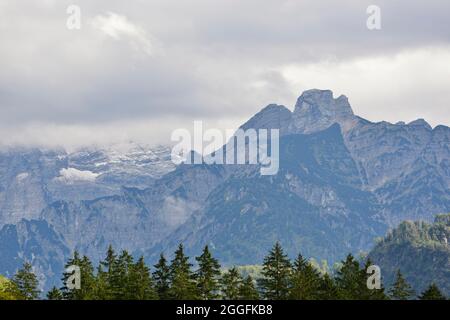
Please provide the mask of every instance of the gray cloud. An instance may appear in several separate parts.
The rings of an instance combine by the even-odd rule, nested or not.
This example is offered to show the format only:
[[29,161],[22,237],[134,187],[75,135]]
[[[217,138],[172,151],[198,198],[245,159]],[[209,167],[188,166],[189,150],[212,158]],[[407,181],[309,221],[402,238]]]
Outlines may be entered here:
[[[218,126],[236,126],[267,104],[274,102],[291,106],[301,91],[313,87],[331,88],[338,94],[348,94],[356,113],[374,120],[396,121],[424,117],[433,124],[443,123],[448,125],[450,93],[446,88],[450,82],[449,60],[450,52],[450,23],[446,14],[450,11],[450,2],[443,0],[412,3],[406,0],[394,1],[380,0],[376,3],[382,10],[382,30],[370,32],[366,27],[366,9],[373,1],[348,0],[340,1],[253,0],[127,1],[86,0],[58,1],[0,0],[0,143],[80,144],[87,143],[107,143],[120,138],[166,142],[171,127],[187,124],[194,119],[202,119]],[[82,29],[71,31],[66,28],[66,8],[71,4],[79,5],[82,13]]]

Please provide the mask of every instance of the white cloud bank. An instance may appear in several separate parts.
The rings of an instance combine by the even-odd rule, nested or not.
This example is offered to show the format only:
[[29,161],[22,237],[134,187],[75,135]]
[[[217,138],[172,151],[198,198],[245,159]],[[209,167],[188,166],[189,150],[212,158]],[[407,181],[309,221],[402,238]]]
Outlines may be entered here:
[[0,0],[0,144],[57,145],[71,148],[75,145],[116,143],[120,140],[133,140],[146,143],[166,143],[172,130],[192,125],[193,120],[202,120],[221,129],[235,128],[269,103],[279,103],[291,108],[303,90],[313,88],[329,89],[348,96],[356,114],[372,120],[405,121],[423,117],[433,125],[442,124],[449,125],[450,82],[449,59],[450,2],[446,0],[431,0],[424,2],[377,0],[382,12],[382,30],[370,32],[366,27],[366,9],[373,2],[369,0],[316,1],[276,0],[195,0],[181,1],[167,0],[139,1],[77,0],[76,4],[81,8],[82,30],[67,30],[66,25],[68,2],[49,0],[44,1]]

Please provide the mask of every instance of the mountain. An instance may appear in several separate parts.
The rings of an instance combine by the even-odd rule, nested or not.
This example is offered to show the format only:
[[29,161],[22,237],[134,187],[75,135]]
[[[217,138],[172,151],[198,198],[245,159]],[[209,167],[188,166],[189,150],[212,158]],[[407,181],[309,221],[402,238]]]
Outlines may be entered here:
[[278,174],[274,176],[261,176],[257,167],[250,171],[241,171],[231,176],[210,193],[203,208],[199,210],[177,231],[155,249],[150,250],[155,254],[160,250],[172,251],[179,242],[183,242],[190,253],[194,254],[207,244],[217,252],[217,257],[226,264],[249,264],[262,260],[268,249],[277,241],[281,241],[288,254],[293,257],[301,251],[305,255],[332,261],[342,258],[346,252],[353,252],[369,248],[376,236],[385,232],[386,226],[378,215],[379,207],[373,194],[362,190],[357,168],[344,144],[339,125],[335,124],[326,130],[309,135],[296,134],[283,137],[280,143],[280,156],[283,160]]
[[380,266],[386,284],[391,284],[394,280],[397,270],[400,270],[408,282],[417,290],[417,294],[424,291],[431,283],[437,284],[440,289],[448,295],[450,294],[450,214],[445,215],[438,215],[433,223],[407,221],[402,223],[378,243],[368,256],[374,263]]
[[12,277],[18,268],[22,267],[23,263],[27,261],[33,263],[36,272],[40,277],[43,282],[48,279],[55,281],[61,277],[65,260],[70,256],[71,252],[66,245],[63,237],[55,232],[53,228],[46,222],[42,220],[23,220],[14,225],[6,225],[0,231],[0,250],[2,259],[0,261],[0,269],[3,275]]
[[[0,153],[1,190],[0,195],[0,238],[16,246],[0,248],[0,255],[11,257],[30,257],[39,264],[48,285],[56,280],[50,274],[62,266],[49,256],[49,248],[58,246],[58,257],[76,249],[98,260],[110,243],[117,249],[126,249],[136,255],[145,254],[152,262],[162,250],[168,253],[182,240],[189,254],[198,253],[201,246],[209,244],[219,258],[228,264],[252,264],[258,262],[277,239],[292,257],[300,251],[307,256],[334,262],[350,252],[368,251],[376,237],[384,236],[387,230],[408,219],[432,221],[434,214],[450,211],[449,128],[444,126],[431,127],[423,120],[406,123],[371,122],[355,115],[345,95],[334,99],[332,91],[315,89],[304,92],[298,99],[293,112],[282,105],[268,105],[242,125],[242,129],[280,129],[280,168],[275,176],[261,176],[259,165],[232,165],[182,164],[175,167],[171,162],[169,148],[154,149],[135,146],[117,151],[109,149],[86,149],[70,153],[57,150],[16,150]],[[23,224],[42,223],[41,232],[28,232]],[[42,262],[35,257],[34,250],[40,247]],[[12,266],[2,266],[0,273],[12,270]],[[25,243],[36,243],[36,247],[29,247]]]
[[38,219],[43,209],[54,202],[61,200],[74,201],[95,199],[104,196],[117,194],[123,186],[132,187],[146,187],[166,173],[175,169],[170,157],[170,148],[162,146],[151,148],[133,143],[117,145],[106,148],[85,148],[70,153],[60,149],[52,150],[35,148],[13,147],[0,149],[0,227],[5,224],[17,223],[22,219]]

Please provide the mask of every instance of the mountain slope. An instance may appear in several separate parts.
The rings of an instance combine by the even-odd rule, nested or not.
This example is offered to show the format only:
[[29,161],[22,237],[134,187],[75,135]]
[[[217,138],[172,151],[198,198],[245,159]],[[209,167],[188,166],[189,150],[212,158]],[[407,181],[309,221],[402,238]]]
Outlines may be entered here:
[[250,264],[260,260],[275,241],[280,241],[290,255],[294,256],[300,251],[309,256],[334,261],[343,257],[346,253],[367,249],[377,235],[384,233],[386,228],[377,214],[378,210],[376,199],[372,194],[358,189],[361,185],[356,166],[344,144],[338,124],[326,130],[312,135],[291,135],[281,138],[280,156],[283,160],[278,174],[274,176],[261,176],[257,167],[252,171],[243,171],[233,175],[211,192],[206,201],[204,207],[166,241],[155,248],[150,253],[157,254],[159,250],[169,250],[174,248],[181,240],[190,252],[197,252],[207,243],[213,248],[224,263]]
[[420,293],[434,282],[448,295],[450,294],[450,244],[448,243],[450,239],[450,214],[437,216],[433,224],[429,224],[425,222],[403,222],[375,246],[368,256],[374,263],[380,266],[386,284],[392,283],[396,272],[399,268],[407,280]]
[[69,153],[61,149],[51,150],[34,148],[14,147],[0,150],[0,227],[5,224],[16,223],[23,219],[38,219],[42,210],[55,201],[64,200],[68,201],[91,200],[105,196],[118,194],[123,186],[146,188],[154,181],[175,168],[170,158],[170,147],[160,147],[150,148],[131,143],[130,144],[113,146],[108,148],[86,148]]

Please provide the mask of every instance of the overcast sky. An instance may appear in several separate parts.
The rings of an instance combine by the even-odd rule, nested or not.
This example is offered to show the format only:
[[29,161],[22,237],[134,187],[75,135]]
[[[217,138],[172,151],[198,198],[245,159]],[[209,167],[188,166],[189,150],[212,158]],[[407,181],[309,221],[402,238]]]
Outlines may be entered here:
[[[339,1],[301,0],[116,0],[0,0],[0,144],[41,144],[71,147],[95,143],[99,144],[131,140],[150,143],[167,143],[173,129],[192,126],[192,120],[202,120],[209,126],[225,129],[236,127],[269,103],[283,104],[292,110],[296,99],[304,90],[312,88],[332,89],[337,97],[342,93],[348,96],[355,113],[372,121],[408,121],[424,117],[431,125],[450,124],[450,0],[411,1],[403,0],[343,0]],[[368,30],[366,8],[373,4],[381,8],[381,30]],[[69,30],[66,25],[69,14],[65,11],[72,4],[81,8],[81,30]]]

